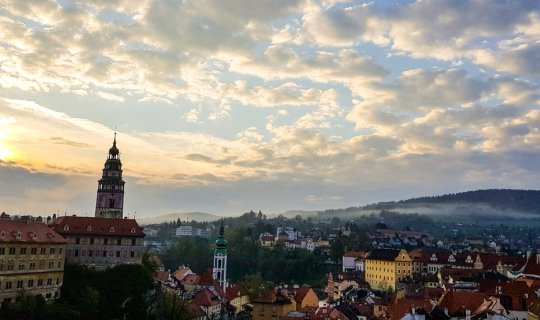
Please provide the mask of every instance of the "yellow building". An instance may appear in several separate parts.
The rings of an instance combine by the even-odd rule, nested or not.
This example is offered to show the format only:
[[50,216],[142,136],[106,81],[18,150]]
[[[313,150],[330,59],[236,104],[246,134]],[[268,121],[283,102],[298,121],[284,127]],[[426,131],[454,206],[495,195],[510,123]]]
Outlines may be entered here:
[[256,298],[252,300],[253,310],[253,314],[252,316],[253,320],[277,320],[278,317],[287,315],[290,312],[296,311],[296,304],[288,295],[287,290],[276,290],[266,297]]
[[56,298],[60,293],[60,288],[63,282],[64,266],[64,258],[66,247],[66,240],[44,224],[39,222],[4,219],[0,219],[0,303],[11,302],[20,294],[41,295],[47,300]]
[[372,251],[366,259],[366,264],[365,279],[370,285],[372,289],[379,290],[395,290],[398,283],[412,276],[412,261],[406,250],[382,249],[377,249]]

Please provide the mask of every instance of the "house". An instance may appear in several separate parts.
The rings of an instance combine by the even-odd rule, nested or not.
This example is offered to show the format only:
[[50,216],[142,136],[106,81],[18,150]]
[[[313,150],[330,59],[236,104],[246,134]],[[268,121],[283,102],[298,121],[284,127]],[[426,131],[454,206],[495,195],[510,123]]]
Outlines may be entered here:
[[226,290],[226,298],[229,304],[232,308],[233,314],[237,314],[245,310],[246,306],[250,303],[250,300],[247,291],[243,288],[237,285],[233,285],[229,284]]
[[278,317],[285,316],[291,312],[296,311],[296,303],[289,297],[286,289],[277,289],[264,296],[252,299],[253,311],[253,320],[276,320]]
[[214,292],[208,288],[205,287],[196,294],[191,302],[195,305],[199,306],[205,313],[208,319],[217,319],[221,318],[222,306],[221,300],[219,296]]
[[404,281],[408,277],[412,277],[412,260],[405,250],[389,249],[375,249],[370,253],[366,259],[366,263],[365,280],[368,282],[372,289],[379,290],[395,290],[397,285],[400,281]]
[[365,270],[365,258],[367,257],[367,253],[363,251],[349,251],[343,255],[342,260],[343,272],[352,271],[359,271],[364,272]]
[[296,304],[296,311],[301,311],[307,308],[312,309],[316,309],[319,304],[319,300],[316,294],[312,288],[306,286],[302,286],[296,290],[294,296],[294,300]]

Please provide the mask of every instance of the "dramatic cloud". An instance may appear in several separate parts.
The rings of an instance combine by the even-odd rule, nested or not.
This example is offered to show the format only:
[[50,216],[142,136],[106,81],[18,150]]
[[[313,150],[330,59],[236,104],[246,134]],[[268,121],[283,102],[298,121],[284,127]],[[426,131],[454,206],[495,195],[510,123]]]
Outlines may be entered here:
[[146,0],[100,1],[10,1],[0,5],[0,202],[4,211],[37,213],[93,212],[95,185],[116,129],[127,181],[126,211],[146,215],[187,210],[232,214],[255,208],[273,212],[291,209],[321,209],[428,194],[489,187],[536,188],[540,173],[537,164],[540,154],[540,5],[538,1],[439,0],[425,1],[274,0],[252,1],[189,0],[185,1]]

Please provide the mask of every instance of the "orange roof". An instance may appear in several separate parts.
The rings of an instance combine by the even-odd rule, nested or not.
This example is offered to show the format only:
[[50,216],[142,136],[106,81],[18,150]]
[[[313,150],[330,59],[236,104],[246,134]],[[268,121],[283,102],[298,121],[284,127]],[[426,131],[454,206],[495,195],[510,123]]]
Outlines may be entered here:
[[0,219],[0,242],[4,243],[8,242],[11,243],[58,243],[65,244],[66,240],[59,234],[43,223],[37,223],[30,221],[11,220],[5,219]]
[[86,235],[109,236],[145,237],[141,227],[137,223],[135,219],[120,219],[97,217],[64,216],[54,220],[51,226],[54,230],[63,235]]

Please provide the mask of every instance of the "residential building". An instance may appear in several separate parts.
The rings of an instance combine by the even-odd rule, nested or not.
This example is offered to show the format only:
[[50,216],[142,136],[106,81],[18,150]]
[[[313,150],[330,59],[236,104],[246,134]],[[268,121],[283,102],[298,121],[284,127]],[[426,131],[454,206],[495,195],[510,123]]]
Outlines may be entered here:
[[249,296],[246,290],[241,287],[237,285],[231,285],[229,284],[226,290],[226,297],[229,303],[233,310],[233,314],[237,314],[245,310],[246,307],[250,302]]
[[296,304],[288,295],[287,290],[274,290],[268,296],[256,298],[252,300],[253,310],[253,320],[277,320],[278,317],[287,315],[289,312],[296,311]]
[[372,289],[379,290],[386,290],[388,289],[395,290],[398,283],[408,277],[412,277],[412,261],[406,250],[382,249],[376,249],[371,252],[366,259],[365,279],[370,285]]
[[47,300],[58,297],[60,293],[60,288],[63,282],[64,266],[64,255],[66,248],[66,240],[60,235],[42,223],[34,222],[30,220],[26,221],[2,219],[0,223],[0,303],[13,301],[20,293],[35,295],[41,294]]
[[95,217],[88,217],[66,216],[55,219],[51,224],[51,228],[60,234],[67,240],[66,258],[67,263],[90,265],[98,267],[112,267],[119,264],[142,264],[143,244],[144,233],[141,228],[134,219],[115,219]]
[[188,225],[184,225],[177,228],[176,227],[175,233],[175,237],[189,237],[193,236],[193,227]]
[[342,258],[342,260],[343,272],[352,271],[357,271],[364,272],[365,270],[365,258],[367,257],[367,253],[363,251],[352,251],[345,253]]

